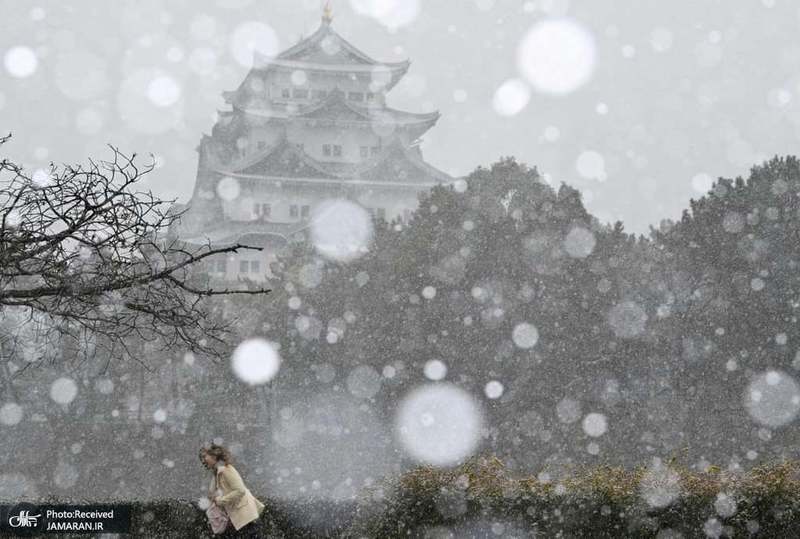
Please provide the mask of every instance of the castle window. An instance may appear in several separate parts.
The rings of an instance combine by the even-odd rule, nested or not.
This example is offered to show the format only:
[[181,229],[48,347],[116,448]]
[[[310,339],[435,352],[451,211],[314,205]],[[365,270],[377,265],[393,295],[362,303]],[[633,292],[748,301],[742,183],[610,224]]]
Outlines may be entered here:
[[312,92],[313,98],[318,99],[323,99],[327,97],[327,91],[325,90],[313,90]]
[[308,205],[302,205],[301,208],[301,217],[308,217],[310,212],[310,206]]
[[375,95],[373,92],[369,92],[366,94],[366,98],[367,102],[374,102],[375,100]]
[[358,101],[360,102],[364,100],[364,94],[361,92],[348,92],[348,99],[352,101]]
[[224,259],[220,259],[216,261],[216,271],[220,273],[225,273],[226,269],[226,262],[228,262]]
[[380,147],[378,146],[374,146],[372,147],[371,148],[371,155],[378,155],[380,152]]
[[298,206],[296,205],[291,205],[290,208],[290,217],[297,217],[298,215]]
[[369,214],[374,217],[375,213],[375,209],[371,207],[368,207],[366,208]]
[[307,99],[308,97],[308,91],[307,89],[303,89],[295,88],[297,89],[293,89],[292,94],[294,98],[303,99]]
[[252,260],[254,261],[250,261],[250,272],[253,273],[258,273],[260,270],[260,261],[256,260]]
[[248,271],[249,265],[249,261],[243,260],[241,260],[240,263],[239,272],[242,273],[247,273]]
[[266,217],[270,216],[271,212],[271,207],[269,203],[254,203],[254,214],[257,216],[262,216]]
[[286,99],[290,98],[290,89],[288,88],[283,88],[281,91],[281,97]]
[[323,155],[326,156],[331,156],[331,145],[327,144],[324,144],[323,147]]
[[379,208],[381,207],[377,208],[377,214],[380,219],[384,219],[385,220],[386,215],[385,208]]
[[342,155],[342,149],[341,145],[334,145],[333,148],[333,155],[337,157],[341,157]]
[[360,157],[363,158],[367,158],[369,154],[369,148],[366,146],[360,146]]

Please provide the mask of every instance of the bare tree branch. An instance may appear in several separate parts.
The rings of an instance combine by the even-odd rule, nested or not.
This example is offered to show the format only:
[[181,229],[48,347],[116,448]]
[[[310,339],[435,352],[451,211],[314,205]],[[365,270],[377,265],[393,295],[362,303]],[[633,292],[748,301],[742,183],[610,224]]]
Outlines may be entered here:
[[[51,165],[48,177],[28,176],[22,167],[5,158],[0,163],[0,311],[29,312],[47,332],[86,346],[88,334],[109,352],[135,357],[126,339],[134,338],[169,346],[182,346],[191,351],[219,356],[231,331],[231,323],[214,314],[204,299],[221,295],[270,293],[270,289],[213,289],[199,278],[196,270],[207,257],[262,248],[243,245],[189,247],[169,235],[170,228],[183,212],[169,211],[175,200],[160,200],[152,192],[137,189],[143,177],[154,169],[154,161],[142,167],[135,162],[136,154],[127,156],[110,144],[113,158],[109,161],[89,160],[88,165]],[[0,137],[0,147],[11,137]]]

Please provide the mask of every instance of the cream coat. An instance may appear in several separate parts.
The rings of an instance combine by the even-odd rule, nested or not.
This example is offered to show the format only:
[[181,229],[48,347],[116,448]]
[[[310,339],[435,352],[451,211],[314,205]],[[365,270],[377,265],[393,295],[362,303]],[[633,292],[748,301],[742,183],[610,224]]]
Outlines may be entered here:
[[266,506],[248,491],[239,473],[232,464],[227,464],[218,468],[216,473],[219,491],[215,491],[215,482],[213,477],[209,488],[212,500],[215,495],[222,495],[216,502],[224,508],[236,530],[241,528],[250,522],[259,518]]

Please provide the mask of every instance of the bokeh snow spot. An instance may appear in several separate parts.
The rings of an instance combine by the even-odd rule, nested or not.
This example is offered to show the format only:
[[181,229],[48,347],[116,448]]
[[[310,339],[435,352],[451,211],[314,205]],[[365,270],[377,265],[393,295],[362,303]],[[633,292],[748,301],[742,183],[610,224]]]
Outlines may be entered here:
[[794,420],[800,410],[800,388],[795,380],[788,374],[782,371],[771,370],[758,376],[749,384],[745,393],[745,406],[752,418],[760,424],[770,427],[777,427],[785,425]]
[[598,413],[589,413],[584,418],[582,424],[583,430],[588,436],[595,437],[603,436],[607,430],[607,420],[605,415]]
[[251,21],[240,24],[236,27],[231,35],[230,44],[230,51],[235,60],[242,66],[248,68],[253,67],[254,54],[257,53],[267,57],[274,57],[278,52],[279,44],[277,35],[271,26],[259,21]]
[[18,78],[25,78],[31,76],[36,71],[38,64],[38,59],[36,54],[30,47],[24,46],[14,46],[7,50],[4,56],[4,65],[9,74],[13,77]]
[[225,176],[217,183],[216,190],[218,196],[223,200],[230,201],[237,199],[240,193],[240,186],[238,180],[234,178]]
[[342,262],[347,262],[359,257],[366,253],[370,247],[373,235],[372,221],[368,212],[360,205],[345,199],[330,199],[322,202],[312,210],[311,223],[311,236],[314,247],[326,258]]
[[531,324],[526,322],[524,322],[516,325],[513,330],[512,335],[512,340],[517,347],[525,349],[530,348],[536,345],[539,338],[539,334],[537,328]]
[[232,354],[232,368],[237,377],[242,381],[250,385],[260,385],[272,380],[279,370],[281,358],[274,343],[260,338],[252,338],[240,343]]
[[445,363],[437,359],[426,361],[423,371],[425,376],[429,379],[434,381],[438,381],[443,379],[446,375],[447,369]]
[[647,315],[643,308],[634,301],[624,301],[613,306],[608,315],[608,321],[613,331],[617,337],[623,337],[630,338],[638,336],[644,331],[647,319]]
[[420,4],[419,0],[350,0],[351,7],[358,14],[372,17],[385,26],[391,31],[395,30],[399,27],[407,25],[416,19],[420,10]]
[[592,150],[587,150],[580,153],[576,161],[576,170],[583,178],[590,179],[595,179],[599,181],[605,181],[607,177],[605,169],[605,161],[603,157],[599,152]]
[[381,387],[382,379],[381,375],[372,367],[367,365],[360,365],[352,370],[347,379],[347,387],[349,392],[357,398],[366,399],[374,397],[379,391]]
[[729,518],[736,514],[737,510],[737,503],[735,498],[731,493],[719,492],[717,495],[714,505],[716,511],[719,516],[723,518]]
[[492,105],[496,113],[502,116],[514,116],[523,110],[530,100],[531,93],[529,88],[524,82],[519,79],[514,78],[507,80],[500,85],[495,92],[492,101]]
[[579,401],[569,398],[564,398],[556,405],[556,414],[559,420],[564,423],[573,423],[581,417],[581,406]]
[[496,380],[492,380],[487,383],[484,388],[484,391],[487,397],[491,399],[496,399],[503,395],[504,387],[502,383]]
[[429,464],[443,466],[456,464],[473,452],[477,445],[483,425],[482,413],[475,400],[470,394],[454,385],[441,383],[434,385],[425,385],[414,390],[404,397],[398,408],[395,423],[395,432],[407,452],[415,459]]
[[691,182],[692,187],[695,191],[699,193],[704,194],[708,193],[711,189],[713,185],[713,179],[709,174],[705,173],[698,173],[692,177]]
[[18,424],[22,419],[23,415],[23,411],[22,407],[15,403],[5,403],[0,409],[0,424],[7,426],[12,426]]
[[666,465],[658,458],[654,458],[652,465],[648,467],[639,483],[639,488],[641,496],[649,506],[656,508],[660,508],[668,506],[680,496],[681,492],[680,477],[677,472]]
[[73,379],[62,377],[53,382],[50,389],[50,397],[56,402],[60,404],[70,404],[77,394],[78,389],[76,384]]
[[520,71],[536,90],[547,94],[560,95],[572,92],[587,82],[593,74],[595,63],[595,45],[593,35],[579,23],[567,18],[548,18],[534,24],[520,42],[517,52],[517,64]]
[[158,75],[151,80],[147,87],[147,96],[157,107],[167,107],[173,105],[181,96],[181,88],[179,84],[173,77],[166,75]]
[[574,226],[566,236],[563,243],[565,251],[573,258],[584,258],[592,253],[596,243],[594,234],[589,230],[580,226]]

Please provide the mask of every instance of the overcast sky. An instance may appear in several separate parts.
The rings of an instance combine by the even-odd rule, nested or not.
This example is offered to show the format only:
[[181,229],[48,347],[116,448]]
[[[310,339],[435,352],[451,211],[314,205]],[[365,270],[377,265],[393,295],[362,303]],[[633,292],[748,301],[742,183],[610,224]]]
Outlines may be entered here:
[[[367,54],[387,62],[408,58],[413,62],[406,77],[389,95],[389,105],[417,112],[440,110],[442,117],[426,136],[422,150],[433,165],[460,176],[509,154],[545,173],[555,187],[562,180],[582,190],[586,206],[603,221],[622,220],[628,232],[644,233],[663,218],[679,218],[681,210],[710,186],[710,178],[746,176],[751,166],[775,155],[796,154],[800,120],[800,4],[786,0],[332,0],[335,29]],[[0,131],[15,134],[3,152],[35,170],[48,164],[109,157],[108,142],[125,152],[156,153],[160,166],[147,183],[159,196],[187,200],[195,180],[198,144],[202,133],[210,133],[216,110],[225,108],[220,92],[235,89],[247,73],[248,42],[266,52],[283,50],[318,27],[321,11],[320,0],[228,0],[42,1],[0,0]]]

